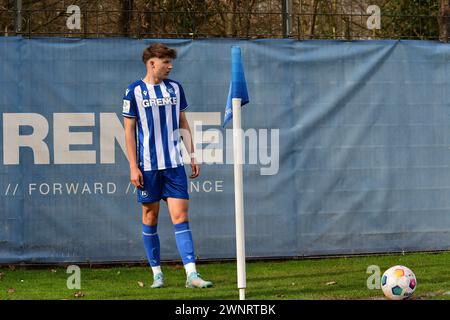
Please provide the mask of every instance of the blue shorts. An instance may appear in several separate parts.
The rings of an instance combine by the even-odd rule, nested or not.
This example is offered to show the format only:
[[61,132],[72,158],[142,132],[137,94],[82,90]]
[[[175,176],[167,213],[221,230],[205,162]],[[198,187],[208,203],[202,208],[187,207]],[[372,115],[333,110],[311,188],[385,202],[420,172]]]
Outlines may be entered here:
[[161,199],[165,200],[169,197],[174,198],[189,199],[187,179],[184,166],[177,166],[179,167],[150,171],[142,171],[144,182],[144,186],[142,189],[138,189],[137,194],[137,201],[141,203],[147,203],[160,201]]

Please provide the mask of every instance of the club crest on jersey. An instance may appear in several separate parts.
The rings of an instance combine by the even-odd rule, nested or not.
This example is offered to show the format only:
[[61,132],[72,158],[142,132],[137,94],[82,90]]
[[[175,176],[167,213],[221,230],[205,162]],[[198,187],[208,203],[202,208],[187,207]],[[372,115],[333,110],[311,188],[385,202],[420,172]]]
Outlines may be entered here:
[[177,98],[175,97],[166,97],[162,98],[159,98],[143,99],[142,103],[145,108],[150,107],[158,107],[168,105],[173,105],[177,104]]
[[174,89],[169,87],[168,89],[167,87],[167,91],[171,94],[174,94],[174,92],[175,94]]
[[144,90],[143,93],[144,96],[147,96],[147,91]]

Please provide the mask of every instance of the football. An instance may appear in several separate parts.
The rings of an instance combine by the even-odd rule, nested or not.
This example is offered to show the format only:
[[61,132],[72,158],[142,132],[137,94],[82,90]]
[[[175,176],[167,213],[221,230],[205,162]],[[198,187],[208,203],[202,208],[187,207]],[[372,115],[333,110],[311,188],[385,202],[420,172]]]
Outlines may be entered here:
[[417,281],[415,275],[412,270],[404,266],[398,265],[390,268],[385,271],[381,279],[381,284],[383,293],[388,299],[395,300],[402,300],[410,298],[413,294],[417,286]]

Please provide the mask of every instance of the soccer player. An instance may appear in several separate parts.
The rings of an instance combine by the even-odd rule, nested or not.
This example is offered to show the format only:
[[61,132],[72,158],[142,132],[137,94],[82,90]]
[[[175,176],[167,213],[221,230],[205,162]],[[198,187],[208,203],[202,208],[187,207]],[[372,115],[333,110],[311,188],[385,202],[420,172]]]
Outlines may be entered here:
[[143,240],[147,257],[153,272],[153,281],[152,288],[159,288],[164,286],[164,278],[160,264],[160,243],[157,231],[157,225],[161,199],[167,202],[168,209],[174,228],[176,242],[187,276],[186,287],[193,288],[206,288],[212,286],[212,282],[203,280],[196,269],[194,247],[188,219],[188,205],[189,197],[188,192],[187,179],[181,154],[181,139],[185,145],[191,160],[192,179],[199,176],[200,170],[194,155],[194,146],[191,137],[191,131],[185,113],[188,106],[182,86],[178,82],[168,79],[169,74],[173,68],[172,60],[176,58],[176,50],[172,49],[161,43],[155,43],[144,49],[142,58],[146,68],[146,76],[128,86],[123,99],[123,111],[127,154],[130,166],[130,181],[138,189],[137,200],[142,204]]

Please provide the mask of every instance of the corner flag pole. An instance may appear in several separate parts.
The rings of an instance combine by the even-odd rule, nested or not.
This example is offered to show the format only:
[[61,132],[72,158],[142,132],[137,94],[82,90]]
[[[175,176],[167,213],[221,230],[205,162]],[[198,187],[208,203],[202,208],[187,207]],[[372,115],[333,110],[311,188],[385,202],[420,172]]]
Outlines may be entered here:
[[233,144],[234,166],[235,207],[236,239],[237,261],[237,278],[240,300],[245,300],[246,279],[245,256],[245,237],[244,214],[243,182],[243,170],[242,165],[243,161],[242,138],[243,138],[241,124],[241,98],[232,98],[233,120]]
[[245,300],[246,279],[245,258],[245,238],[244,215],[243,178],[243,131],[241,127],[241,107],[249,102],[249,100],[243,67],[241,59],[241,51],[239,46],[232,46],[231,51],[232,68],[231,73],[231,80],[225,113],[223,126],[225,127],[229,120],[233,119],[233,146],[234,168],[235,204],[236,240],[237,258],[237,286],[239,290],[239,294],[240,300]]

